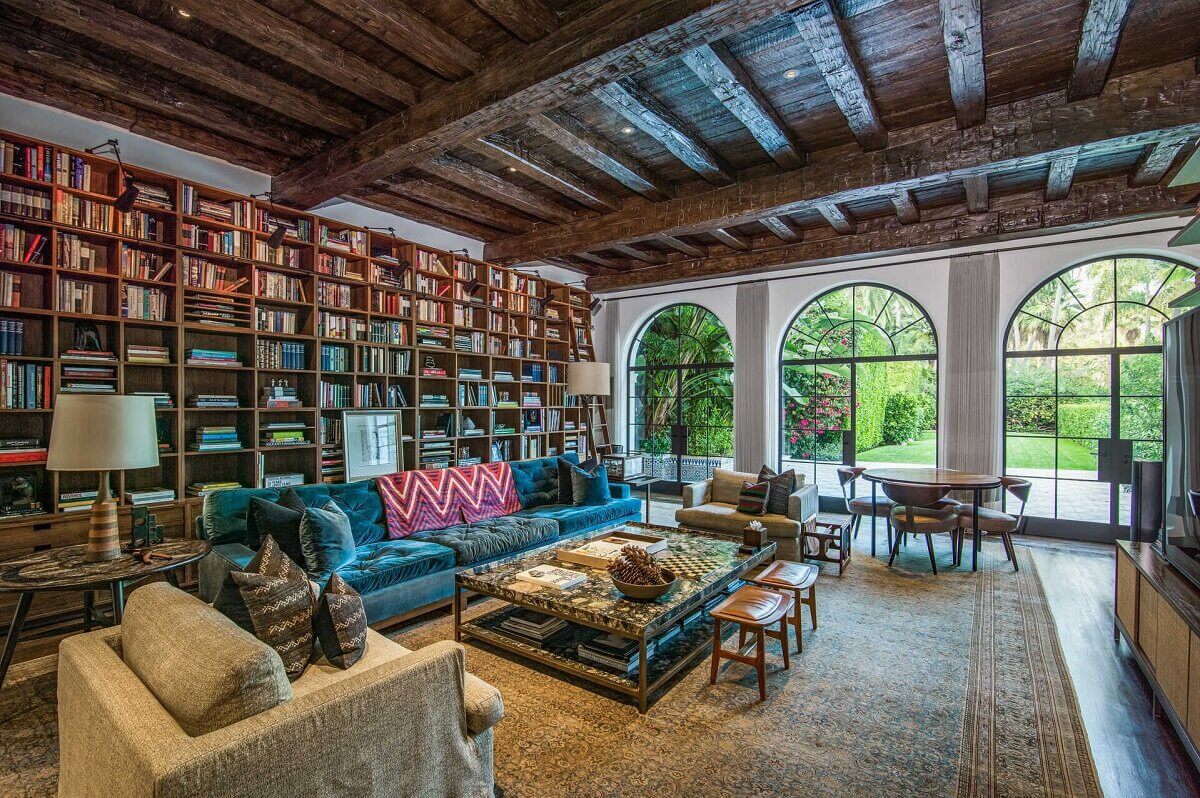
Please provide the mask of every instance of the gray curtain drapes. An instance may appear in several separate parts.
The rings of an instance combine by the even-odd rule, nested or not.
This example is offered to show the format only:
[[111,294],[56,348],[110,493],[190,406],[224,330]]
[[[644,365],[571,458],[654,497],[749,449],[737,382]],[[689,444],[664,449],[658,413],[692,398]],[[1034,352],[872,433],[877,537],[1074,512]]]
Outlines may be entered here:
[[734,387],[734,411],[735,427],[734,458],[736,470],[757,472],[762,465],[768,462],[768,385],[769,381],[767,344],[768,306],[768,284],[760,281],[738,284],[736,291],[736,313],[734,343],[735,376]]

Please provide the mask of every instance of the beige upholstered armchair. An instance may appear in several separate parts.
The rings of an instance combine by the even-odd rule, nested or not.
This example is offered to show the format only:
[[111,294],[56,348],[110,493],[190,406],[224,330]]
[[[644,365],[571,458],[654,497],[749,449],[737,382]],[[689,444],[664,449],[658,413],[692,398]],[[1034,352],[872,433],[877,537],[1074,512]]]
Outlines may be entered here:
[[498,691],[465,672],[463,647],[446,640],[412,652],[370,630],[364,658],[345,671],[319,661],[289,685],[278,654],[200,600],[159,582],[133,591],[121,626],[68,638],[60,646],[58,693],[61,759],[59,793],[62,798],[174,798],[228,796],[388,796],[492,798],[492,729],[504,712]]
[[757,474],[715,469],[711,479],[683,486],[682,508],[676,511],[675,519],[682,527],[739,535],[751,520],[758,520],[766,527],[769,539],[777,544],[777,555],[780,559],[799,560],[801,529],[814,521],[818,511],[818,490],[815,484],[803,485],[789,496],[787,515],[767,513],[761,516],[751,516],[737,511],[738,497],[744,481],[757,482]]

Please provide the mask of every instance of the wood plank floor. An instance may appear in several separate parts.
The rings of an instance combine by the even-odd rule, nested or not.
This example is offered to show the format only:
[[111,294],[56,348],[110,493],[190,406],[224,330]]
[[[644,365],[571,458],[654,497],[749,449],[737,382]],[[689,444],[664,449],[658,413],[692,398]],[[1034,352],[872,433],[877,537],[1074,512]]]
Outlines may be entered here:
[[[1058,631],[1067,665],[1072,678],[1103,792],[1110,798],[1194,798],[1200,794],[1200,778],[1167,720],[1153,717],[1149,687],[1125,644],[1113,641],[1114,551],[1110,546],[1027,537],[1019,542],[1032,550]],[[681,504],[677,498],[655,495],[650,515],[652,523],[675,526],[674,511]],[[870,555],[860,550],[855,556]]]

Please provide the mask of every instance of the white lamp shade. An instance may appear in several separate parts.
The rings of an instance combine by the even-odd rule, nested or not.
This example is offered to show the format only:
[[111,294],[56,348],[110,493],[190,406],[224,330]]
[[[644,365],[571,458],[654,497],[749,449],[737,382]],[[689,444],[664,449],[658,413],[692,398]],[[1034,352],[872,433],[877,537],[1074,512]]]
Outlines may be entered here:
[[46,468],[57,471],[100,471],[134,469],[157,466],[159,462],[154,400],[148,396],[61,394],[56,397]]
[[566,393],[573,395],[609,396],[611,392],[610,363],[604,362],[573,362],[568,365]]

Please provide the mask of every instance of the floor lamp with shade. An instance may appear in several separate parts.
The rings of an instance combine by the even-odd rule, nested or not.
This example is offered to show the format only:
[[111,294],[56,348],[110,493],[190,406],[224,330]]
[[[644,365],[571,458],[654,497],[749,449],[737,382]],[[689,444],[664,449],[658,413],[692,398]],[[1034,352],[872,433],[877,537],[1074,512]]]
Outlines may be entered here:
[[89,534],[84,557],[89,563],[117,559],[121,554],[116,503],[110,489],[109,475],[111,471],[154,467],[160,464],[153,397],[147,396],[61,394],[56,397],[46,467],[53,471],[99,471],[99,488],[91,509]]
[[566,392],[581,398],[584,402],[588,427],[589,452],[592,459],[599,460],[599,453],[596,440],[597,426],[594,421],[595,402],[597,398],[611,396],[611,373],[610,364],[606,362],[589,362],[579,361],[570,363],[568,367]]

